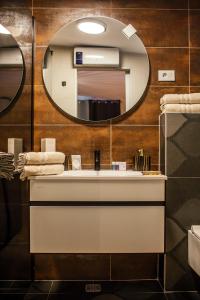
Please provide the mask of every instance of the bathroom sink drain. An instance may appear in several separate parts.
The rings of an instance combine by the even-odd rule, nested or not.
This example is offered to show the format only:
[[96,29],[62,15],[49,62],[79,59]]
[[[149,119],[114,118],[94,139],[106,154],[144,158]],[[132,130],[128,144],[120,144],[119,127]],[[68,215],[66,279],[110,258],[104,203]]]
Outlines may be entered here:
[[85,291],[89,293],[98,293],[102,291],[101,284],[96,284],[90,283],[92,284],[86,284],[85,287]]

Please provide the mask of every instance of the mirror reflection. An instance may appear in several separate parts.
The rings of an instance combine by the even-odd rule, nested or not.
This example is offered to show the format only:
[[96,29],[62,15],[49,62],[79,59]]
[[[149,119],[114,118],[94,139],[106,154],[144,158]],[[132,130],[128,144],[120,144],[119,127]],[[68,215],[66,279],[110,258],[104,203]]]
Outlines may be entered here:
[[16,41],[11,34],[5,27],[0,24],[0,112],[4,111],[12,102],[17,94],[22,83],[24,67],[22,54],[18,45]]
[[123,114],[134,107],[140,99],[146,88],[149,76],[149,62],[146,50],[142,42],[131,25],[128,26],[114,19],[106,17],[96,17],[91,19],[79,19],[65,26],[55,34],[47,49],[44,57],[43,70],[43,78],[46,89],[49,95],[56,105],[64,112],[79,119],[89,121],[98,121],[110,119],[117,117]]

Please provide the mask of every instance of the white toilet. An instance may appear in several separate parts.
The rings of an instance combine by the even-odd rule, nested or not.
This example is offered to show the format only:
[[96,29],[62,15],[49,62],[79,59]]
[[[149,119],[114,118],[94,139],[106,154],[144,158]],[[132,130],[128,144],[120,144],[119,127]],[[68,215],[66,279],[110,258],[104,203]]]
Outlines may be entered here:
[[191,268],[200,276],[200,225],[192,225],[191,228],[192,229],[188,231],[188,261]]

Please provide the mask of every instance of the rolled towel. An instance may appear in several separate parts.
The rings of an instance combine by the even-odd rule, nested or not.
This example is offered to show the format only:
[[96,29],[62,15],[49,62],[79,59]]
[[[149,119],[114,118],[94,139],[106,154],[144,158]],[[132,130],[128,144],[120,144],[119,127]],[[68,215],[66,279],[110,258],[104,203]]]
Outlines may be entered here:
[[23,180],[30,176],[43,175],[56,175],[60,174],[64,172],[64,165],[60,164],[53,164],[49,165],[25,165],[20,175],[20,179]]
[[165,94],[160,100],[160,104],[200,104],[200,93],[192,93],[188,94]]
[[21,153],[19,154],[19,158],[17,164],[17,169],[21,169],[24,165],[36,165],[55,164],[63,164],[65,160],[65,154],[61,152],[30,152],[26,153]]
[[172,112],[179,113],[200,113],[200,104],[164,104],[166,105],[161,105],[160,110],[161,108],[162,113],[168,113]]

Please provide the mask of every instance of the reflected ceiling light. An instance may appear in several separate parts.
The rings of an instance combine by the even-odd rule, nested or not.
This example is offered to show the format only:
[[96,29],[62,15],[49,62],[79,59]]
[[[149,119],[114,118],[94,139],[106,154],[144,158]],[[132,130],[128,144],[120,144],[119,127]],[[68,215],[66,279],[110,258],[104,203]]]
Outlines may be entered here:
[[11,34],[4,26],[0,24],[0,33],[3,34]]
[[100,34],[104,32],[105,32],[106,28],[105,24],[101,22],[94,20],[83,20],[85,21],[81,21],[78,25],[79,30],[85,33],[90,34]]

